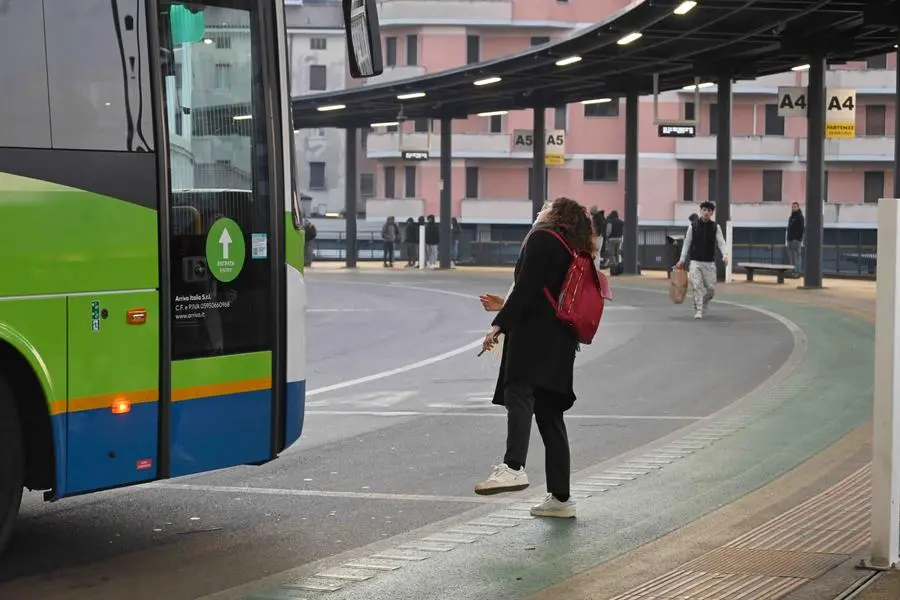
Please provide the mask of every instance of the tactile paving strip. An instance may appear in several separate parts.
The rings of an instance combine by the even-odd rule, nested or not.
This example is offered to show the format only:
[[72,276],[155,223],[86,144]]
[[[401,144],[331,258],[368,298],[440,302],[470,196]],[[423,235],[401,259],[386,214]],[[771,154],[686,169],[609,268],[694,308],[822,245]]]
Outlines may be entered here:
[[613,600],[764,600],[777,600],[845,561],[849,556],[869,541],[868,525],[871,490],[871,468],[867,465],[819,495],[726,544],[646,584],[637,587]]

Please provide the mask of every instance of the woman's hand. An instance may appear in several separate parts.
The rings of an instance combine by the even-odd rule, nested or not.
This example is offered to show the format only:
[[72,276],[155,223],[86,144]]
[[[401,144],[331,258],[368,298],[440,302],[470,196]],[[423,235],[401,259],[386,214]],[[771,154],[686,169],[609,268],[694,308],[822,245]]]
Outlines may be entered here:
[[493,326],[491,330],[487,333],[484,339],[482,348],[484,352],[490,351],[498,342],[498,339],[501,332],[499,327]]
[[504,303],[504,299],[496,295],[490,294],[484,294],[479,296],[479,298],[485,311],[492,312],[498,312],[502,307]]

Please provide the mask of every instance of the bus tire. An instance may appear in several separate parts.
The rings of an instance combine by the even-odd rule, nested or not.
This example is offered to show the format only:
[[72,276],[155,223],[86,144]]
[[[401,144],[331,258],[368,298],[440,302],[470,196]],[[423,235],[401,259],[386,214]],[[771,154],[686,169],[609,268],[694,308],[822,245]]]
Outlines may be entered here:
[[2,553],[12,534],[18,514],[22,498],[24,481],[24,455],[21,430],[17,407],[10,388],[6,381],[0,377],[0,553]]

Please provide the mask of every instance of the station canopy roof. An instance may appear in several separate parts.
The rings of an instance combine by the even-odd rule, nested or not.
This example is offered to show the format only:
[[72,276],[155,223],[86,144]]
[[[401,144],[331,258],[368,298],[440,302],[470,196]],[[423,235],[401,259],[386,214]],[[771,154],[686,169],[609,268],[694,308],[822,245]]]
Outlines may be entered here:
[[294,128],[331,127],[368,127],[373,123],[396,122],[401,108],[404,118],[464,118],[468,115],[494,111],[560,106],[575,102],[613,100],[632,91],[644,96],[653,93],[653,73],[658,74],[660,92],[695,85],[695,76],[712,83],[721,73],[729,73],[734,81],[787,71],[809,62],[809,56],[819,54],[832,64],[892,52],[896,47],[900,0],[698,0],[693,8],[682,15],[678,9],[683,0],[637,0],[604,21],[580,30],[564,39],[537,46],[520,53],[433,74],[383,83],[368,83],[344,90],[293,97]]

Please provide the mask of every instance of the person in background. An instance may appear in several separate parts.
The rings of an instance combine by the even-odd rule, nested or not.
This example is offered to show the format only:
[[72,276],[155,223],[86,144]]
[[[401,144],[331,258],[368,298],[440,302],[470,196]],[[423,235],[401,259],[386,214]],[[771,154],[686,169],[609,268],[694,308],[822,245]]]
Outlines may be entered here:
[[440,240],[440,232],[439,225],[436,223],[434,215],[428,215],[425,227],[426,259],[426,268],[437,268],[438,247]]
[[304,254],[304,266],[311,266],[313,257],[313,241],[316,239],[317,233],[316,227],[311,223],[309,219],[305,219],[303,227],[305,235]]
[[794,278],[800,277],[801,265],[801,258],[802,244],[805,232],[805,218],[801,210],[799,203],[793,202],[791,206],[791,214],[788,220],[786,235],[786,242],[788,250],[790,262],[794,269]]
[[617,211],[613,210],[610,214],[606,224],[606,238],[610,263],[610,267],[614,272],[621,261],[621,254],[622,240],[624,233],[624,221],[620,219]]
[[395,248],[395,242],[399,241],[400,237],[400,231],[394,216],[389,216],[383,226],[381,234],[383,242],[383,266],[392,268]]
[[419,226],[410,216],[405,222],[404,233],[404,240],[406,251],[407,261],[406,268],[415,268],[418,264]]
[[454,267],[459,260],[461,228],[457,218],[452,216],[451,221],[452,249],[452,266]]
[[578,344],[573,332],[560,321],[544,292],[545,287],[554,298],[559,295],[571,261],[569,250],[554,236],[541,231],[550,227],[564,238],[573,250],[596,253],[596,240],[591,221],[584,207],[569,198],[557,198],[543,209],[544,215],[526,238],[515,269],[514,284],[495,318],[483,344],[483,351],[491,350],[502,333],[505,338],[493,403],[506,406],[507,413],[506,451],[503,462],[495,467],[488,479],[475,485],[475,493],[482,495],[525,489],[529,484],[525,469],[533,417],[536,421],[545,447],[545,463],[548,494],[542,503],[530,508],[533,516],[572,518],[576,516],[575,504],[570,497],[570,451],[563,413],[573,406],[576,398],[573,388],[574,362]]
[[607,219],[604,210],[599,210],[595,205],[592,209],[592,221],[595,233],[598,239],[598,244],[599,250],[598,255],[602,262],[605,257],[606,247],[606,231]]
[[721,228],[712,218],[716,207],[712,202],[706,201],[700,204],[700,218],[690,224],[687,230],[680,259],[676,265],[677,269],[683,269],[686,259],[690,259],[689,277],[692,291],[695,312],[694,319],[701,319],[715,293],[717,278],[717,272],[715,260],[716,246],[722,254],[724,264],[728,264],[727,248]]

